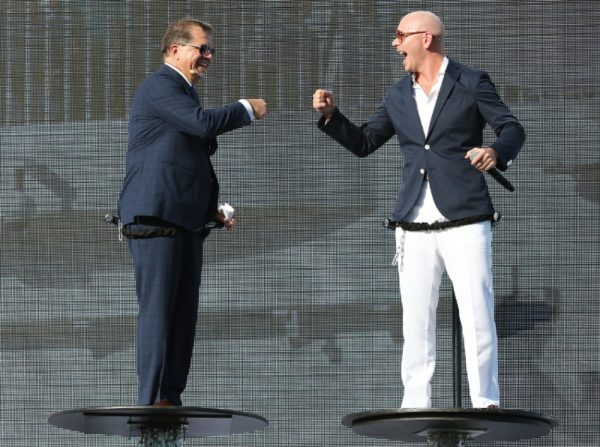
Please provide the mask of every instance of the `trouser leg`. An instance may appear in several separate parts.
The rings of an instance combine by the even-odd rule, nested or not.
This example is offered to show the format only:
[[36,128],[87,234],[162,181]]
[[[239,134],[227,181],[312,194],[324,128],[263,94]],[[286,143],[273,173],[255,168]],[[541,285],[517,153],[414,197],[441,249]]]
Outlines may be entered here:
[[497,336],[494,320],[494,304],[492,279],[491,226],[488,221],[440,232],[438,238],[439,244],[448,274],[452,282],[458,304],[463,336],[470,395],[473,407],[484,408],[491,404],[499,405]]
[[139,309],[137,322],[136,353],[137,370],[139,383],[138,400],[138,405],[149,405],[158,400],[167,346],[166,340],[171,329],[171,312],[175,297],[181,264],[181,260],[178,254],[183,242],[178,237],[158,237],[146,239],[130,239],[129,243],[134,265]]
[[401,371],[404,388],[403,408],[431,408],[431,380],[435,369],[436,353],[436,311],[439,294],[439,287],[443,270],[442,261],[437,252],[435,239],[430,232],[407,232],[397,228],[396,233],[400,289],[403,312],[403,334],[404,340]]
[[164,369],[160,389],[160,399],[167,399],[175,405],[181,405],[181,395],[186,386],[192,358],[196,328],[201,277],[203,250],[203,237],[198,233],[193,233],[189,235],[182,260],[181,273],[173,305],[169,335],[167,339],[167,345]]

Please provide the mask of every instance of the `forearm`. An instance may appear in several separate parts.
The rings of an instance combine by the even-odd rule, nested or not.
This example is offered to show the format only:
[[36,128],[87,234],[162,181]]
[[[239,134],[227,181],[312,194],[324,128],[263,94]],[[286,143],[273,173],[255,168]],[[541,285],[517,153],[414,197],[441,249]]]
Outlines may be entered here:
[[241,103],[237,102],[213,109],[203,109],[199,107],[190,114],[173,118],[178,120],[178,126],[185,132],[201,138],[213,138],[223,134],[250,124],[251,120],[247,112]]
[[326,119],[323,115],[317,124],[320,130],[321,130],[332,138],[345,148],[358,157],[366,157],[380,147],[389,137],[382,143],[371,135],[366,124],[360,127],[355,125],[350,121],[335,107],[330,119]]
[[515,122],[506,124],[498,131],[496,140],[490,145],[496,152],[498,159],[497,167],[501,170],[506,170],[507,167],[517,155],[523,146],[526,138],[525,132],[523,128],[516,120]]

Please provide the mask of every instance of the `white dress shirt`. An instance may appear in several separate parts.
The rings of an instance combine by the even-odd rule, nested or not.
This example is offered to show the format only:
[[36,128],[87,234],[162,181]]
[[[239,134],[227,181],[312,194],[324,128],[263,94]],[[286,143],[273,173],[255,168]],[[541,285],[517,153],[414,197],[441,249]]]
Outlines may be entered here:
[[[435,106],[443,80],[448,63],[448,58],[444,57],[442,64],[438,73],[436,82],[433,86],[428,95],[416,81],[414,75],[412,76],[413,82],[413,96],[416,103],[420,121],[423,129],[424,135],[427,135]],[[425,223],[442,222],[448,220],[439,210],[435,204],[430,188],[429,181],[424,181],[418,198],[413,208],[407,216],[405,221],[412,222],[421,222]],[[422,171],[427,179],[428,173]]]
[[421,124],[425,135],[427,135],[433,112],[439,93],[448,63],[448,58],[444,57],[442,64],[438,73],[436,82],[427,95],[420,85],[416,82],[414,74],[412,75],[413,85],[413,96],[416,103]]

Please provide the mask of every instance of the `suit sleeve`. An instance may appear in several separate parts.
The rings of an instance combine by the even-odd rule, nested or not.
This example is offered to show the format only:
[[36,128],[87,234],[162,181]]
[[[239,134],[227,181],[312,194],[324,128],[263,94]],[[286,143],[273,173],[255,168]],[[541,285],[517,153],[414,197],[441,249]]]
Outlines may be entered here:
[[250,124],[251,120],[243,104],[237,102],[213,109],[204,109],[175,82],[165,77],[158,79],[154,79],[148,83],[145,93],[147,106],[160,118],[182,132],[202,138],[214,138],[219,135]]
[[523,146],[525,139],[525,131],[516,118],[499,96],[493,83],[490,79],[487,73],[484,72],[479,80],[477,88],[477,102],[478,108],[485,121],[490,125],[496,135],[496,139],[490,146],[498,153],[498,169],[505,170],[510,163],[517,155]]
[[335,140],[344,147],[358,157],[365,157],[372,153],[387,142],[395,133],[393,126],[386,109],[385,101],[370,118],[367,122],[358,127],[347,119],[336,107],[331,118],[325,125],[325,120],[322,116],[317,125],[320,129]]

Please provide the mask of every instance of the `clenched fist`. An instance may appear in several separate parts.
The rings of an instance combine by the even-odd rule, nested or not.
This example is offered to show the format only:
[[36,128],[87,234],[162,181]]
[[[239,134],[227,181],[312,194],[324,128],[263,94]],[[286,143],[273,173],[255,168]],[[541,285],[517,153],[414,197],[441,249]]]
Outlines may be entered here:
[[332,115],[334,108],[334,102],[333,93],[330,91],[322,89],[317,89],[313,95],[313,109],[321,113],[326,119],[330,119]]
[[252,108],[255,118],[260,120],[261,119],[265,117],[267,112],[267,106],[266,102],[262,99],[247,99],[247,100]]

